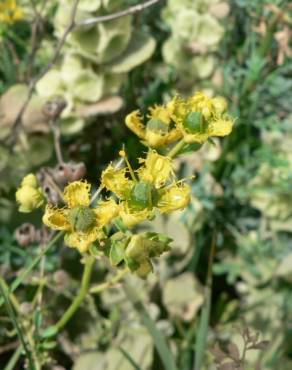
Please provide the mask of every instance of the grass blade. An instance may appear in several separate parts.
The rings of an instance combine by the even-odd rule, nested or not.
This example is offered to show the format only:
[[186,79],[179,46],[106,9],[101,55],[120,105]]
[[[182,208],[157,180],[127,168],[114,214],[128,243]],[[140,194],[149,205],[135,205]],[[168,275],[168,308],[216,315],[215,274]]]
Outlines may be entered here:
[[140,367],[132,357],[126,350],[121,347],[119,349],[120,351],[132,366],[134,368],[132,369],[139,370],[143,370]]
[[165,370],[177,370],[173,356],[168,346],[164,337],[161,333],[157,328],[155,323],[149,315],[143,304],[137,294],[134,288],[126,281],[125,281],[123,285],[124,290],[127,296],[131,302],[133,306],[139,315],[142,322],[145,326],[152,337],[156,348],[159,355],[164,366]]
[[[19,277],[14,280],[10,286],[8,294],[14,292],[18,287],[26,278],[34,267],[39,263],[42,258],[49,250],[60,238],[63,234],[63,232],[59,232],[47,245],[42,251],[28,266],[22,273]],[[4,303],[4,297],[0,298],[0,308]]]
[[23,347],[20,345],[15,351],[7,364],[4,369],[5,370],[13,370],[19,359],[21,355]]
[[35,370],[34,364],[32,358],[31,353],[28,348],[24,337],[24,333],[23,333],[21,328],[18,323],[18,321],[16,315],[14,311],[14,308],[10,300],[8,291],[6,289],[5,284],[2,279],[1,277],[0,279],[0,289],[6,306],[7,312],[11,320],[16,331],[22,346],[28,359],[30,368],[31,370]]
[[204,360],[205,355],[207,338],[209,323],[211,304],[212,279],[212,271],[213,261],[215,253],[216,241],[216,233],[214,233],[212,241],[209,260],[208,265],[207,280],[205,288],[205,300],[204,305],[202,309],[199,321],[198,330],[196,334],[195,353],[195,360],[193,368],[195,370],[201,370]]

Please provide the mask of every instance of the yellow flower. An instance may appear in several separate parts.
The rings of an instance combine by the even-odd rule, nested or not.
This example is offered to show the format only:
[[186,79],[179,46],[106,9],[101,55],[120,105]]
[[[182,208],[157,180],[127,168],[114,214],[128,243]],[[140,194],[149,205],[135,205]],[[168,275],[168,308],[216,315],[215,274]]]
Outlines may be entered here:
[[137,172],[140,180],[154,184],[155,187],[158,188],[164,185],[168,181],[171,176],[174,176],[173,165],[172,160],[165,156],[159,155],[156,151],[150,150],[147,155],[146,159],[139,159],[139,163],[145,164],[139,168]]
[[128,206],[127,202],[123,202],[122,201],[121,206],[120,216],[123,222],[126,227],[130,228],[136,225],[141,222],[151,218],[155,216],[154,215],[153,211],[146,208],[140,211],[135,211]]
[[45,200],[44,195],[42,190],[39,186],[36,176],[32,174],[30,174],[24,177],[19,188],[16,192],[16,199],[19,204],[19,211],[24,213],[28,213],[33,211],[33,210],[42,206]]
[[[126,176],[126,169],[116,170],[112,167],[106,169],[102,175],[102,186],[115,193],[120,200],[120,216],[123,222],[127,227],[131,227],[144,220],[153,218],[155,215],[155,210],[159,210],[163,212],[169,212],[173,210],[185,208],[189,201],[189,192],[187,192],[187,185],[178,186],[174,179],[173,164],[171,158],[160,155],[155,150],[149,150],[146,159],[138,159],[141,165],[136,172],[139,178],[128,179]],[[126,191],[122,190],[122,184],[126,184]]]
[[159,147],[166,146],[178,140],[182,137],[180,130],[172,125],[171,119],[172,113],[171,106],[157,105],[149,108],[148,120],[145,126],[143,122],[140,112],[137,110],[131,113],[127,116],[125,121],[128,128],[132,130],[139,138],[146,142],[149,146],[154,148]]
[[93,242],[104,237],[103,228],[116,217],[119,211],[119,206],[115,203],[113,199],[101,202],[96,208],[90,208],[90,190],[91,186],[87,182],[77,181],[69,184],[64,190],[64,199],[67,204],[67,206],[63,208],[58,208],[48,205],[43,218],[43,223],[54,230],[62,230],[66,232],[65,237],[65,242],[69,247],[76,248],[82,253],[86,252]]
[[18,6],[15,0],[2,0],[0,4],[0,22],[6,23],[8,24],[12,24],[17,21],[22,19],[23,17],[23,13],[22,9]]
[[188,185],[184,184],[174,184],[174,185],[168,188],[161,197],[158,203],[159,210],[163,213],[169,213],[177,210],[181,210],[187,207],[190,202],[190,189]]
[[172,118],[176,123],[177,127],[180,129],[185,141],[188,143],[203,143],[208,140],[209,137],[216,136],[225,136],[230,134],[232,130],[234,121],[225,113],[227,106],[225,99],[221,97],[210,98],[202,92],[198,92],[193,96],[188,99],[184,100],[180,98],[175,98],[172,103],[172,112],[173,110]]
[[126,175],[127,171],[125,168],[119,170],[115,169],[111,164],[102,172],[101,180],[102,186],[103,186],[110,191],[116,194],[119,198],[124,199],[125,197],[129,192],[132,185],[132,181],[128,179]]

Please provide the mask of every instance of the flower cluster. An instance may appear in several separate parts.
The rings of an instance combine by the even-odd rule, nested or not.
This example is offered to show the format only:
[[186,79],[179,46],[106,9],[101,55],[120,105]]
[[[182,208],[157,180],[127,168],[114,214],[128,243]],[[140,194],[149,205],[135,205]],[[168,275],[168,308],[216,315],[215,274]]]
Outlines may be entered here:
[[[35,176],[31,174],[25,177],[16,193],[16,198],[20,206],[19,211],[29,212],[38,207],[44,206],[43,223],[51,229],[61,231],[65,234],[64,240],[69,247],[76,248],[81,253],[104,253],[113,265],[123,264],[144,279],[152,270],[152,258],[158,257],[169,249],[170,238],[161,234],[151,233],[134,234],[129,229],[146,220],[153,220],[157,214],[166,214],[186,208],[190,202],[191,190],[184,180],[176,178],[173,158],[187,145],[194,151],[194,146],[189,146],[190,143],[204,143],[210,136],[226,136],[232,131],[233,121],[226,113],[227,104],[222,97],[209,98],[203,93],[198,93],[187,99],[176,97],[164,106],[155,106],[149,109],[148,122],[144,125],[140,114],[137,110],[126,117],[126,124],[150,147],[144,158],[138,158],[138,168],[132,168],[124,149],[118,153],[123,158],[117,165],[109,164],[102,173],[100,183],[95,194],[91,197],[91,185],[84,180],[71,181],[61,190],[55,182],[59,197],[54,204],[50,204],[50,198],[46,199]],[[101,197],[103,191],[108,198]],[[64,183],[59,184],[62,188]]]
[[139,111],[135,111],[129,114],[126,118],[126,125],[147,145],[154,148],[162,147],[173,143],[183,138],[186,143],[203,143],[211,137],[220,136],[225,136],[231,133],[234,121],[230,118],[226,112],[227,104],[224,98],[220,97],[211,98],[202,92],[198,92],[193,96],[186,99],[176,96],[168,104],[161,106],[155,106],[149,109],[148,119],[145,125]]
[[17,21],[22,19],[23,17],[23,13],[22,9],[18,6],[16,0],[5,0],[0,2],[0,22],[6,23],[8,24],[12,24]]
[[[188,186],[182,182],[176,182],[174,178],[173,163],[169,157],[163,156],[152,150],[149,150],[146,159],[139,159],[141,166],[134,173],[130,168],[116,169],[110,164],[104,172],[103,170],[101,181],[103,187],[115,194],[120,201],[120,216],[123,222],[127,227],[131,227],[144,220],[154,218],[156,210],[162,213],[169,213],[176,210],[184,209],[188,204],[190,200],[190,190]],[[132,173],[132,177],[130,180],[128,172]]]
[[91,186],[87,182],[75,181],[65,187],[63,197],[67,207],[57,208],[47,204],[43,219],[43,223],[52,229],[65,231],[65,242],[70,247],[76,248],[82,253],[87,251],[92,243],[99,239],[103,239],[105,236],[103,229],[118,213],[118,205],[111,199],[107,201],[101,201],[96,208],[90,207],[90,190]]

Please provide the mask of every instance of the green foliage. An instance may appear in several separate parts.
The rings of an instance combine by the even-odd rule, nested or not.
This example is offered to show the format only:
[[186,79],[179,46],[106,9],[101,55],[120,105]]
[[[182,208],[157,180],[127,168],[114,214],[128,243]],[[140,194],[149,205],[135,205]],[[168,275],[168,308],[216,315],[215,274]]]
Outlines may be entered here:
[[[288,0],[228,0],[172,0],[117,20],[92,26],[79,26],[69,36],[56,63],[39,82],[23,118],[22,129],[12,145],[11,134],[15,118],[27,96],[29,83],[50,60],[69,20],[73,0],[49,1],[43,12],[45,22],[39,32],[40,44],[31,70],[32,27],[35,16],[30,0],[19,0],[25,15],[21,22],[0,25],[0,220],[0,271],[9,288],[0,299],[0,342],[1,348],[0,363],[5,369],[26,368],[31,348],[33,357],[40,360],[43,368],[53,366],[74,370],[97,369],[183,370],[202,369],[288,370],[292,368],[291,323],[292,246],[291,241],[292,212],[291,101],[291,11]],[[180,91],[188,95],[199,88],[225,95],[236,121],[234,130],[230,137],[205,143],[185,145],[175,163],[182,178],[192,178],[192,201],[184,214],[161,215],[140,225],[133,236],[119,220],[111,230],[104,230],[111,237],[92,248],[97,261],[92,274],[92,288],[68,324],[59,333],[55,325],[78,295],[82,284],[80,257],[74,250],[62,248],[58,235],[50,243],[39,246],[37,240],[23,247],[19,243],[19,231],[13,229],[26,219],[16,214],[15,191],[23,176],[31,170],[49,172],[54,180],[68,181],[68,167],[54,169],[52,122],[43,112],[44,103],[56,94],[65,99],[67,105],[61,116],[61,144],[65,161],[85,162],[88,171],[86,177],[95,182],[107,162],[125,145],[130,161],[144,156],[145,148],[124,128],[123,119],[128,112],[140,108],[150,130],[166,132],[163,121],[146,118],[146,108],[151,104],[161,104]],[[117,11],[139,2],[114,0],[80,0],[76,22]],[[141,183],[131,194],[131,206],[141,211],[156,202],[158,194],[146,183]],[[204,129],[201,116],[192,114],[183,124],[190,132]],[[78,208],[71,216],[71,222],[81,231],[90,223]],[[13,345],[19,342],[17,334],[28,344],[28,355]],[[210,246],[217,235],[214,262],[210,265]],[[40,213],[30,220],[40,225]],[[132,273],[126,283],[122,280],[129,269]],[[44,1],[33,1],[40,10]],[[244,337],[251,348],[245,351]],[[47,231],[37,229],[38,235]]]

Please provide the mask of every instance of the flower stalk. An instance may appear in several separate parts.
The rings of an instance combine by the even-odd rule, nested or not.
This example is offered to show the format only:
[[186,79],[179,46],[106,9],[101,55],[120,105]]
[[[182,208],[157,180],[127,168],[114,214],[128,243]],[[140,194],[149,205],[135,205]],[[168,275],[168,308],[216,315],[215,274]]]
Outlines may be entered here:
[[85,298],[89,290],[89,287],[93,268],[95,260],[96,259],[92,256],[86,256],[85,259],[85,264],[81,283],[81,287],[79,293],[75,298],[72,303],[60,319],[54,326],[55,332],[58,332],[67,324],[78,309]]

